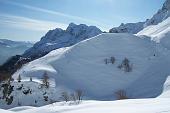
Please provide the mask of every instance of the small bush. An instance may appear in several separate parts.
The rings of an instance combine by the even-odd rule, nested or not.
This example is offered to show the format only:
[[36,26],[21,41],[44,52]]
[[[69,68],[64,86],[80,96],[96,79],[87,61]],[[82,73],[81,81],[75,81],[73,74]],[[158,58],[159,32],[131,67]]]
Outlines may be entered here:
[[8,97],[10,98],[6,98],[7,105],[11,105],[13,101],[13,96]]
[[132,70],[132,64],[130,64],[130,62],[126,57],[118,67],[120,69],[122,69],[126,72],[131,72]]
[[27,95],[28,94],[32,94],[32,90],[30,89],[26,89],[28,90],[24,90],[23,93],[23,94]]
[[43,96],[45,101],[48,101],[48,96]]
[[110,60],[109,58],[107,59],[108,58],[104,59],[105,64],[110,64],[108,63],[114,64],[115,62],[115,57],[110,57]]
[[73,101],[69,104],[78,104],[82,101],[83,95],[83,94],[82,90],[78,90],[80,89],[76,90],[74,93],[70,94],[66,93],[68,92],[63,92],[61,96],[62,100],[66,101],[64,102]]
[[20,84],[22,85],[15,89],[19,90],[22,90],[23,86],[23,84]]
[[108,59],[104,59],[105,64],[108,64],[109,62],[109,60]]
[[126,92],[123,90],[117,90],[119,91],[115,92],[115,94],[118,100],[127,99],[128,99]]
[[110,60],[113,65],[115,62],[115,57],[111,57]]

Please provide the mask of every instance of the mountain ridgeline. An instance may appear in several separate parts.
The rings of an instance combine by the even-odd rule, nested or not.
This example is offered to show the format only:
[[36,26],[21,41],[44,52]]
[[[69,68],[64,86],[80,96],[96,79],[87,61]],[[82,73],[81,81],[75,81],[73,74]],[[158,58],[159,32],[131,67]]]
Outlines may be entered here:
[[46,35],[42,37],[40,41],[38,42],[31,48],[24,52],[23,57],[30,57],[32,59],[36,59],[41,57],[45,55],[51,51],[59,48],[72,46],[73,45],[81,41],[92,37],[102,33],[102,31],[98,28],[94,26],[88,26],[84,24],[77,25],[73,23],[70,23],[66,30],[65,30],[58,28],[57,28],[53,30],[48,31]]

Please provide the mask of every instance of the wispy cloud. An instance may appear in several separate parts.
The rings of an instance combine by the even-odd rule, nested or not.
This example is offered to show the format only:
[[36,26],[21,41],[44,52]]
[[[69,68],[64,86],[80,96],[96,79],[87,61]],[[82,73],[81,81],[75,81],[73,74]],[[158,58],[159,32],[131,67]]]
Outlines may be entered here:
[[94,20],[84,18],[77,16],[75,16],[67,14],[64,13],[51,10],[41,8],[33,6],[32,6],[25,4],[11,1],[7,0],[6,0],[4,1],[3,2],[13,5],[24,8],[35,11],[37,11],[50,14],[53,15],[55,15],[71,19],[76,20],[83,22],[86,22],[87,23],[100,25],[102,23]]
[[65,29],[67,26],[66,24],[54,22],[49,21],[45,21],[33,19],[24,17],[11,15],[5,14],[0,14],[0,25],[3,26],[13,27],[22,29],[26,29],[36,31],[48,31],[49,29],[53,29],[57,27]]

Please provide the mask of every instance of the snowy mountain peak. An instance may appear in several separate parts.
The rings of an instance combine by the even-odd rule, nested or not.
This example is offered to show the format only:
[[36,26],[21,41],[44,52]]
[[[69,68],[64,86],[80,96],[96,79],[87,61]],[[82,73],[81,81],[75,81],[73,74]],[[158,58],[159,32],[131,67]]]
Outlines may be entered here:
[[88,26],[84,24],[77,25],[73,23],[70,23],[66,30],[66,32],[67,32],[73,35],[77,36],[87,32],[88,33],[90,33],[90,31],[94,32],[92,31],[95,30],[95,32],[100,32],[102,31],[97,28],[98,27],[92,26]]
[[56,28],[56,29],[48,31],[47,34],[43,37],[42,37],[40,41],[36,43],[33,47],[26,51],[23,56],[25,57],[29,57],[34,58],[32,59],[38,58],[45,55],[49,52],[55,49],[57,49],[63,47],[67,47],[75,44],[83,40],[97,35],[103,32],[98,28],[94,26],[88,26],[84,24],[77,25],[73,23],[70,23],[66,30],[60,29],[61,28]]

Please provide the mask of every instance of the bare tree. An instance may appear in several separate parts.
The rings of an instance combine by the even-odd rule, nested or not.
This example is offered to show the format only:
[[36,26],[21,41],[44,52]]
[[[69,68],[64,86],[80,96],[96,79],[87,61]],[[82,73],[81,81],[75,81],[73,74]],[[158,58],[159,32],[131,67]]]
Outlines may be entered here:
[[77,91],[76,89],[75,95],[77,100],[81,101],[83,96],[83,94],[82,90],[78,89]]
[[66,102],[70,101],[70,97],[68,93],[66,92],[62,92],[61,97],[65,102]]

